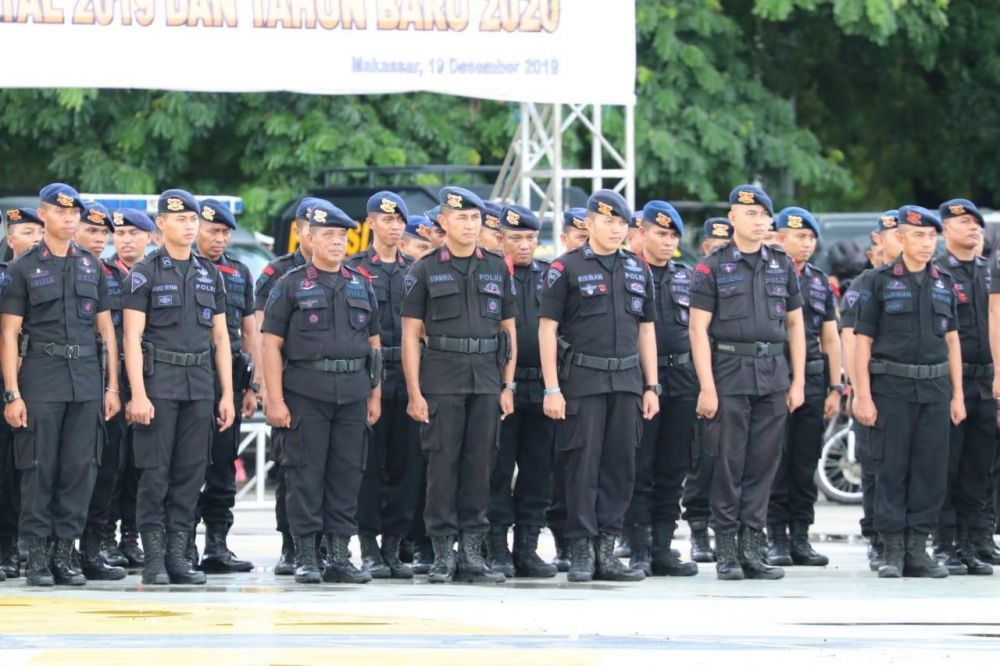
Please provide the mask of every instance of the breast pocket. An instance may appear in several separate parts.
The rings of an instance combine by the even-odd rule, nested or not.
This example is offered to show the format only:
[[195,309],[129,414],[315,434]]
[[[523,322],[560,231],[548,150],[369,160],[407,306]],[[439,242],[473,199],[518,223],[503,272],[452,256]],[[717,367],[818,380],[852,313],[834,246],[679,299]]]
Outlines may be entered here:
[[912,313],[914,308],[912,299],[908,298],[894,298],[890,297],[884,299],[883,310],[885,314],[886,330],[899,333],[904,333],[909,331],[912,323]]
[[61,287],[56,284],[43,287],[31,288],[28,293],[31,310],[30,320],[35,323],[43,323],[60,320],[61,314]]
[[645,283],[637,281],[626,281],[626,297],[625,308],[627,313],[637,316],[642,316],[646,295],[646,287]]
[[459,285],[453,281],[430,284],[428,288],[430,299],[430,311],[431,319],[435,321],[453,319],[460,315],[462,307]]
[[738,283],[730,285],[722,285],[718,287],[719,305],[718,319],[723,320],[732,320],[744,318],[748,317],[749,307],[749,300],[747,297],[747,289],[745,284]]
[[934,315],[934,327],[935,333],[939,336],[943,336],[952,326],[953,311],[950,304],[936,299],[932,303]]
[[478,290],[480,295],[481,313],[482,317],[488,319],[497,320],[501,320],[501,307],[502,287],[500,283],[487,281],[480,281],[478,284]]
[[349,309],[349,322],[352,328],[359,331],[366,329],[369,325],[372,314],[372,310],[370,302],[366,299],[356,298],[347,298]]
[[158,328],[178,325],[179,321],[182,302],[179,294],[175,292],[170,292],[166,293],[153,293],[149,319],[149,326]]
[[78,306],[78,313],[80,318],[87,321],[92,321],[96,313],[98,294],[98,289],[96,284],[89,282],[78,281],[75,284],[75,292],[77,296]]
[[301,299],[296,302],[297,310],[293,316],[297,329],[301,331],[320,331],[329,329],[330,321],[330,311],[326,298],[315,298]]
[[675,322],[683,326],[687,326],[689,322],[690,294],[686,291],[672,290],[670,296],[673,306],[674,316]]
[[215,294],[210,292],[198,291],[195,294],[197,306],[197,320],[200,325],[207,327],[212,327],[212,319],[215,313]]
[[769,318],[773,319],[783,319],[787,312],[787,300],[789,293],[786,284],[769,284],[764,286],[767,296]]

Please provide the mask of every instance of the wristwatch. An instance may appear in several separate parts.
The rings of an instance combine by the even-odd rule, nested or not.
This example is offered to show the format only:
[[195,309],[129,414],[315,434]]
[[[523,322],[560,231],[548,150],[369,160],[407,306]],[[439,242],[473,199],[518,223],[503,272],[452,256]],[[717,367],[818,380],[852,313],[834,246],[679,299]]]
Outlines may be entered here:
[[21,395],[19,391],[4,391],[3,398],[4,396],[4,403],[7,404],[11,403],[17,400],[21,399]]
[[644,388],[644,392],[648,391],[652,391],[657,396],[662,396],[663,390],[662,385],[658,383],[659,384],[646,385]]
[[261,387],[260,383],[258,382],[252,382],[250,385],[250,390],[256,393],[260,393]]
[[840,395],[844,395],[847,387],[843,384],[836,384],[834,385],[830,385],[828,388],[830,392],[837,391]]
[[503,383],[503,389],[508,389],[512,391],[516,391],[517,383],[515,382],[507,382]]

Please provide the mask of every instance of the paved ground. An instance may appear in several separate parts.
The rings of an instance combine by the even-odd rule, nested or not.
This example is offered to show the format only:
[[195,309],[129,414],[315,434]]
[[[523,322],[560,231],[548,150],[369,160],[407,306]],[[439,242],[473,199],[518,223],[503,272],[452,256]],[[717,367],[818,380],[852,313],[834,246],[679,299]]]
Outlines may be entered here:
[[[254,574],[211,577],[207,586],[143,589],[136,575],[117,583],[92,584],[81,590],[36,591],[25,587],[23,580],[0,583],[0,664],[218,664],[395,663],[399,664],[596,663],[721,663],[724,659],[743,663],[810,664],[846,656],[852,663],[995,663],[1000,649],[1000,577],[881,581],[867,570],[863,545],[857,538],[857,507],[820,506],[816,528],[819,549],[831,556],[832,565],[822,569],[790,568],[784,581],[719,582],[710,566],[688,579],[654,578],[639,584],[566,584],[564,574],[551,581],[511,581],[499,586],[433,586],[422,582],[381,581],[362,586],[323,585],[306,589],[271,573],[279,542],[268,510],[240,510],[231,545],[259,565]],[[551,553],[551,540],[543,537],[543,551]]]

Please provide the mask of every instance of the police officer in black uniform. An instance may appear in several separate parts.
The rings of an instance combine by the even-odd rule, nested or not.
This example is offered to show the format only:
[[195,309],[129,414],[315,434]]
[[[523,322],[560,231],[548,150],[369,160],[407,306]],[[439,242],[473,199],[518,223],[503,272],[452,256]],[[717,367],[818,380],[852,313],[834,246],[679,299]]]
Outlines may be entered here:
[[950,274],[930,264],[941,225],[938,215],[918,206],[899,207],[899,226],[903,255],[872,273],[870,298],[860,302],[855,330],[854,371],[855,393],[854,416],[871,429],[866,455],[876,463],[874,526],[884,547],[883,562],[877,573],[880,578],[917,577],[948,577],[948,568],[927,556],[926,539],[935,530],[947,483],[948,449],[941,444],[949,438],[949,416],[955,426],[966,418],[954,283]]
[[[420,487],[421,469],[423,462],[419,444],[419,425],[406,414],[408,401],[401,363],[402,330],[400,316],[403,294],[403,279],[413,259],[400,252],[399,244],[407,225],[408,211],[403,199],[393,192],[381,191],[370,197],[367,203],[367,220],[373,236],[372,246],[348,262],[348,266],[362,274],[370,282],[378,303],[381,347],[385,371],[381,389],[381,418],[374,425],[358,503],[357,520],[363,567],[373,578],[412,578],[413,571],[399,560],[399,551],[402,540],[410,531]],[[375,539],[382,536],[381,548]]]
[[[0,426],[0,580],[7,578],[16,578],[20,576],[20,558],[17,545],[18,537],[18,522],[20,507],[20,476],[15,466],[12,433],[8,424],[4,421]],[[27,208],[17,208],[6,211],[6,240],[14,258],[19,256],[40,240],[43,234],[43,223],[34,210]],[[7,275],[8,262],[0,262],[0,299],[9,283]]]
[[[689,525],[691,535],[690,556],[695,563],[708,563],[715,562],[715,553],[712,548],[709,533],[709,523],[711,516],[710,499],[714,458],[705,454],[702,448],[700,439],[696,439],[692,447],[692,465],[685,480],[682,500],[683,512],[682,517]],[[701,248],[703,257],[707,257],[718,248],[726,245],[732,240],[732,225],[727,217],[711,217],[704,222]]]
[[[797,409],[803,400],[805,341],[798,277],[792,260],[781,250],[762,244],[774,214],[769,196],[755,185],[740,185],[731,192],[729,218],[733,225],[733,240],[697,264],[692,292],[690,333],[693,357],[700,385],[697,412],[700,417],[703,452],[715,458],[711,496],[712,525],[716,536],[717,576],[724,581],[748,578],[781,579],[784,570],[766,564],[763,550],[768,496],[777,468],[789,411]],[[786,342],[791,360],[785,360]]]
[[[254,310],[253,280],[249,267],[225,253],[237,224],[234,215],[225,204],[213,199],[203,199],[201,203],[199,230],[196,239],[196,253],[215,265],[222,278],[226,293],[226,320],[232,354],[234,395],[239,401],[232,426],[224,429],[215,428],[212,437],[211,457],[206,473],[205,484],[199,498],[197,515],[205,524],[205,548],[199,569],[207,573],[232,573],[253,571],[253,563],[238,558],[228,547],[227,535],[234,521],[233,510],[236,494],[235,461],[238,456],[241,418],[251,418],[257,409],[257,400],[260,392],[261,360]],[[221,400],[221,384],[215,380],[215,401]],[[198,562],[193,535],[189,545],[194,551],[193,561]]]
[[479,246],[492,252],[502,254],[502,237],[500,220],[501,210],[502,210],[500,205],[490,201],[484,201],[483,220],[479,238]]
[[[557,575],[557,568],[541,559],[537,553],[538,538],[545,521],[545,511],[551,498],[554,422],[542,412],[542,384],[537,332],[540,299],[547,262],[535,259],[540,223],[533,212],[522,206],[509,204],[500,211],[499,218],[504,253],[513,267],[513,285],[515,290],[518,354],[516,371],[515,411],[501,425],[500,446],[491,480],[489,548],[492,568],[510,576],[529,578],[549,578]],[[508,549],[508,529],[514,525],[513,555]],[[516,464],[517,478],[512,489]]]
[[808,262],[815,250],[820,233],[819,226],[810,212],[800,207],[787,207],[774,218],[781,246],[794,262],[799,275],[803,301],[803,315],[806,333],[806,380],[803,404],[789,416],[787,430],[777,474],[772,485],[768,508],[769,564],[783,566],[825,566],[830,562],[826,556],[816,552],[809,542],[808,532],[815,519],[814,505],[817,499],[815,475],[823,444],[824,423],[839,414],[841,398],[845,391],[841,371],[841,343],[837,328],[837,311],[833,289],[826,274]]
[[[348,543],[357,528],[356,515],[359,490],[365,465],[368,427],[380,418],[381,361],[377,301],[366,277],[342,263],[346,254],[348,230],[358,227],[348,215],[326,200],[313,203],[308,232],[313,251],[309,263],[285,274],[272,289],[267,300],[262,331],[268,400],[265,411],[269,424],[284,431],[280,454],[286,482],[287,514],[295,546],[296,583],[334,582],[367,583],[372,576],[355,568],[349,557]],[[315,546],[317,533],[325,537],[330,560],[321,573]]]
[[985,226],[983,216],[972,202],[964,199],[952,199],[939,205],[939,214],[942,220],[946,251],[936,262],[939,269],[948,271],[953,278],[958,315],[958,328],[963,364],[963,378],[966,419],[951,428],[948,468],[948,485],[938,522],[935,555],[949,567],[949,573],[962,573],[962,567],[970,575],[993,575],[992,566],[978,558],[975,542],[991,538],[992,526],[991,513],[987,509],[991,503],[989,479],[995,455],[997,430],[995,402],[992,397],[993,371],[990,344],[988,295],[991,288],[990,269],[987,260],[977,255],[977,249],[982,241]]
[[159,195],[157,223],[164,245],[134,265],[127,278],[123,306],[123,337],[131,397],[126,411],[133,424],[133,446],[136,465],[142,470],[138,486],[137,519],[145,555],[142,577],[144,584],[192,583],[203,584],[206,579],[187,558],[188,541],[195,523],[198,498],[209,459],[213,428],[213,360],[221,391],[215,423],[221,430],[232,426],[234,415],[231,354],[226,319],[226,294],[221,275],[212,263],[191,253],[198,229],[200,206],[191,193],[174,188]]
[[[504,582],[504,575],[488,569],[480,551],[489,528],[488,513],[491,468],[498,444],[500,421],[513,412],[516,341],[514,289],[507,265],[502,258],[477,246],[484,204],[477,195],[461,187],[443,187],[439,194],[441,205],[440,222],[446,233],[445,243],[416,262],[404,280],[403,324],[403,366],[409,397],[408,414],[421,424],[421,446],[427,461],[424,521],[433,546],[434,562],[428,574],[428,582],[449,582],[454,578],[471,582]],[[457,536],[461,540],[456,571],[451,557]],[[420,338],[426,330],[427,339],[423,359],[420,354]]]
[[[264,310],[269,293],[280,277],[290,270],[305,265],[311,258],[311,248],[308,232],[308,218],[311,207],[320,200],[313,197],[304,197],[297,207],[293,223],[299,244],[295,251],[276,258],[263,269],[256,282],[254,293],[254,309],[258,327],[263,323]],[[287,520],[284,481],[280,466],[280,431],[277,438],[272,431],[270,455],[275,462],[277,483],[275,491],[275,506],[276,528],[282,536],[281,554],[274,568],[275,575],[291,575],[295,573],[294,546]],[[262,398],[266,403],[266,380]]]
[[[105,455],[117,455],[119,464],[118,479],[108,512],[104,533],[107,538],[101,551],[108,566],[141,568],[144,563],[144,554],[140,545],[135,513],[139,471],[135,464],[130,425],[125,421],[124,409],[120,416],[107,424],[109,442]],[[154,222],[145,212],[137,209],[119,209],[112,214],[114,255],[102,263],[108,279],[110,292],[117,292],[112,285],[116,281],[122,288],[122,296],[110,295],[112,317],[119,340],[119,354],[123,359],[122,328],[122,306],[127,275],[133,265],[143,257],[156,229]],[[122,405],[127,404],[130,395],[126,372],[121,371]],[[115,536],[119,519],[121,523],[121,541],[116,543]]]
[[[640,417],[650,419],[658,412],[661,389],[657,377],[654,320],[654,291],[649,267],[633,253],[619,248],[626,236],[631,211],[622,196],[610,190],[600,190],[589,197],[587,223],[591,235],[587,244],[552,261],[545,279],[540,310],[539,345],[544,381],[544,412],[551,418],[565,421],[555,443],[564,475],[567,511],[565,535],[572,543],[568,581],[583,582],[596,577],[604,580],[635,581],[644,579],[643,571],[626,568],[614,555],[614,540],[621,532],[634,481],[635,454],[643,431]],[[591,539],[597,539],[596,568],[591,548]]]
[[[87,579],[73,566],[71,554],[75,540],[81,536],[103,446],[101,437],[102,419],[109,420],[120,410],[117,363],[109,362],[106,392],[102,381],[95,329],[114,360],[118,354],[107,298],[107,282],[97,259],[71,241],[81,218],[82,203],[78,193],[66,184],[56,183],[42,189],[38,214],[46,226],[43,240],[14,260],[8,268],[9,283],[0,306],[0,355],[5,387],[5,420],[13,428],[15,464],[21,472],[21,510],[18,534],[28,543],[27,581],[29,585],[84,585]],[[51,558],[46,542],[52,538]]]
[[[104,426],[101,460],[89,506],[85,530],[80,539],[80,549],[82,556],[83,572],[88,580],[119,580],[125,577],[126,571],[118,564],[112,565],[106,561],[108,554],[105,549],[106,536],[105,532],[120,473],[120,430],[125,427],[124,413],[120,412]],[[95,257],[99,257],[107,245],[112,223],[112,216],[106,207],[99,203],[87,202],[80,223],[74,236],[76,242]],[[101,261],[101,268],[105,275],[109,308],[119,350],[121,343],[120,334],[123,288],[121,279]]]
[[[677,210],[666,201],[654,200],[646,204],[640,214],[643,253],[652,273],[652,284],[656,295],[655,324],[659,383],[663,386],[659,413],[644,426],[641,446],[637,458],[635,487],[625,521],[631,552],[630,567],[641,569],[646,575],[689,576],[697,574],[698,568],[694,562],[681,562],[670,548],[680,514],[680,502],[685,475],[691,465],[692,440],[698,384],[691,359],[688,333],[690,296],[693,272],[690,267],[673,258],[684,232],[683,220]],[[652,532],[652,549],[649,542],[650,528]]]

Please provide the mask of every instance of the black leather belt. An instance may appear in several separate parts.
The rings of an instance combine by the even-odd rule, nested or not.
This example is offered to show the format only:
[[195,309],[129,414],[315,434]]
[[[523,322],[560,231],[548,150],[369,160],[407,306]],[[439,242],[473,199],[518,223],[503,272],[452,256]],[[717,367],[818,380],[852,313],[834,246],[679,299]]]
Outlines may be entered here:
[[785,342],[732,342],[717,340],[714,343],[715,350],[725,354],[761,358],[778,356],[784,354],[785,348]]
[[200,365],[206,362],[211,355],[211,351],[206,351],[198,353],[189,353],[173,352],[154,348],[153,355],[154,360],[172,365],[187,367]]
[[592,356],[580,353],[574,353],[572,359],[572,363],[578,366],[590,369],[610,372],[630,369],[639,366],[639,355],[633,355],[622,358],[612,358]]
[[49,356],[67,359],[76,359],[89,357],[97,355],[97,345],[64,345],[53,343],[33,342],[28,344],[28,353],[33,356]]
[[807,361],[805,367],[805,373],[807,376],[824,374],[825,368],[825,361],[821,359],[818,360]]
[[498,348],[498,340],[495,338],[456,338],[444,336],[430,336],[427,341],[427,347],[433,350],[453,353],[476,354],[480,354],[495,353]]
[[323,372],[337,374],[343,374],[356,372],[365,367],[366,358],[356,358],[352,359],[324,359],[309,361],[299,360],[290,362],[293,366],[311,369],[319,370]]
[[401,347],[382,347],[382,357],[384,362],[396,362],[401,361]]
[[968,378],[994,378],[994,364],[988,364],[984,365],[976,364],[967,364],[963,363],[962,367],[963,371],[963,377]]
[[684,352],[682,353],[659,356],[657,361],[658,367],[678,367],[690,365],[692,358],[690,352]]
[[542,376],[541,368],[535,367],[515,367],[515,381],[531,381],[540,379]]
[[947,362],[931,365],[919,365],[898,363],[880,359],[872,359],[869,364],[869,370],[872,375],[883,374],[904,378],[919,379],[933,379],[947,376],[949,372],[949,366]]

